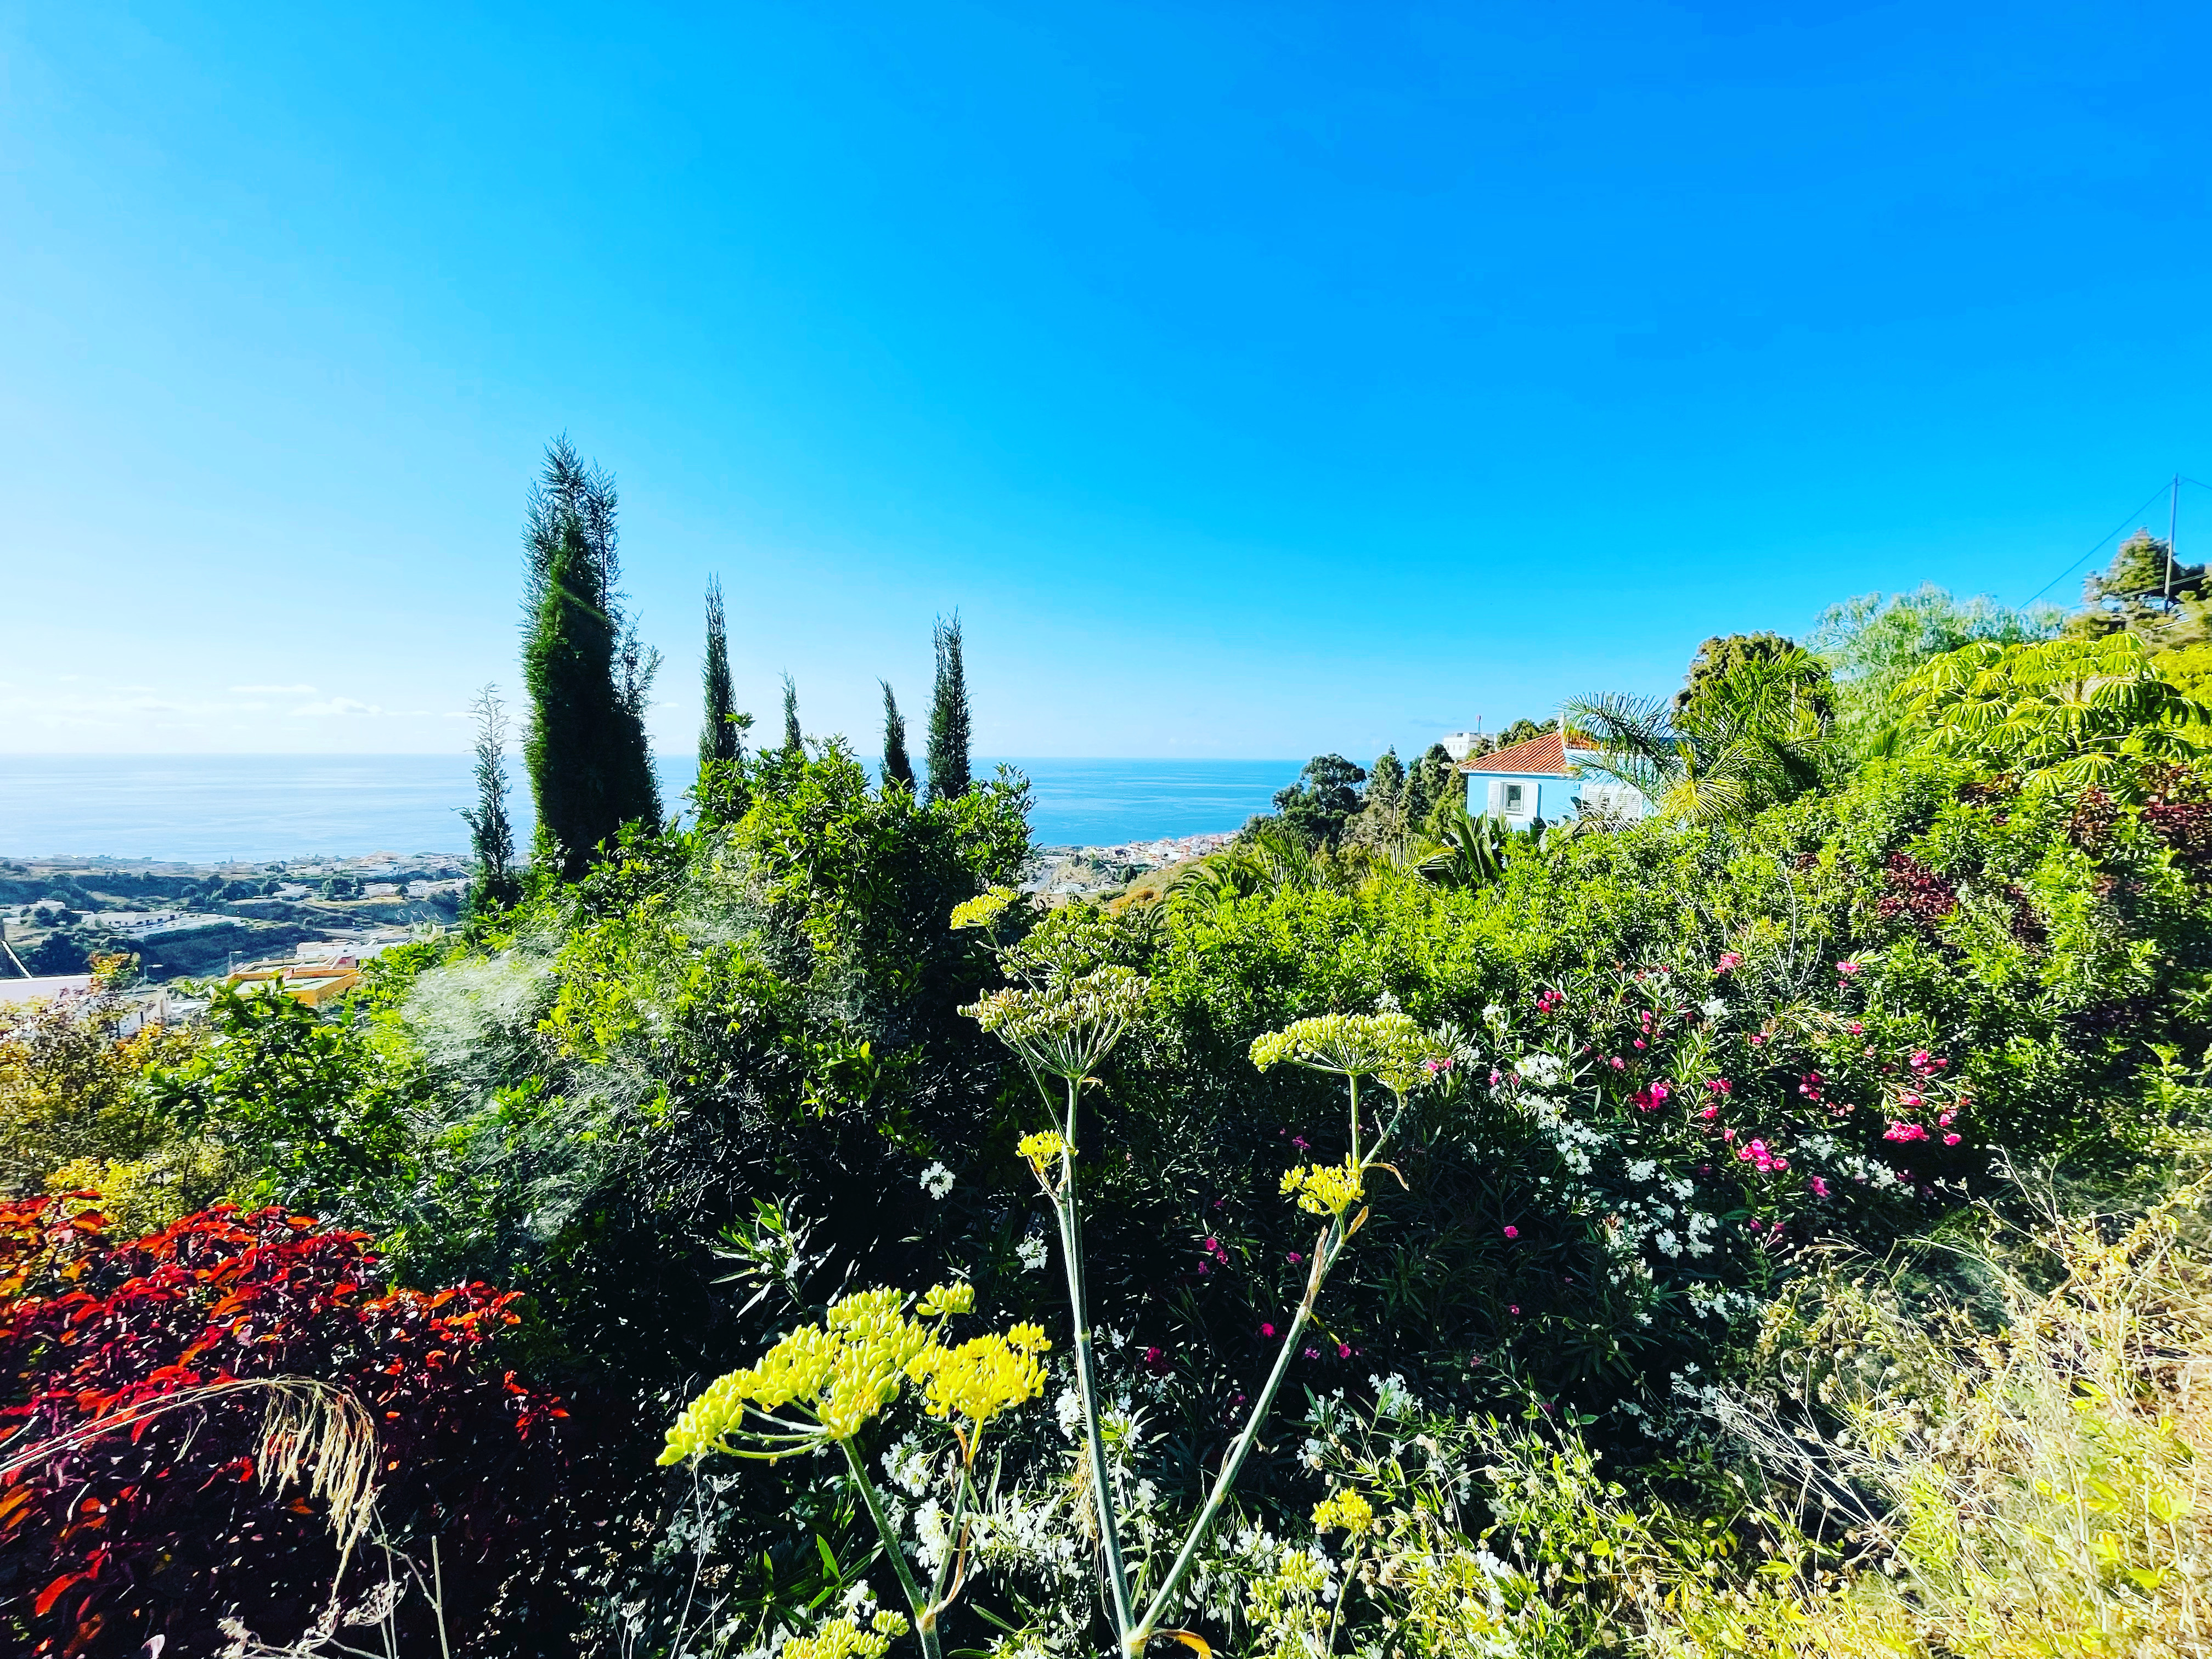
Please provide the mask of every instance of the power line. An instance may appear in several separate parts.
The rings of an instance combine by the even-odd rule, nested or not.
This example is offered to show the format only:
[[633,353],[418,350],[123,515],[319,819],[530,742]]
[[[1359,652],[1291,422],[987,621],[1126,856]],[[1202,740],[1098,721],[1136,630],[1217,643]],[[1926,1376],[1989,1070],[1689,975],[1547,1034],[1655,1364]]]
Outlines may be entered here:
[[2160,485],[2136,508],[2131,510],[2113,530],[2106,533],[2081,556],[2052,578],[2024,603],[2032,605],[2061,580],[2094,556],[2108,543],[2126,529],[2130,523],[2138,520],[2143,510],[2155,503],[2157,495],[2167,492],[2171,482]]

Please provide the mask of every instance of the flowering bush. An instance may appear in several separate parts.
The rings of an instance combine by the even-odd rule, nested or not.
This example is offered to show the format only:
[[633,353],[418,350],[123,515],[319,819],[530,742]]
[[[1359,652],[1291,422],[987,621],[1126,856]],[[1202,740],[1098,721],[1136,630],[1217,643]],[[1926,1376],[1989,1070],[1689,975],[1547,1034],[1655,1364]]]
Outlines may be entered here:
[[[140,1239],[116,1239],[85,1194],[0,1204],[0,1427],[12,1472],[0,1488],[0,1621],[22,1653],[133,1656],[157,1634],[173,1652],[214,1654],[227,1617],[280,1640],[310,1629],[333,1600],[352,1609],[386,1566],[356,1556],[345,1583],[327,1514],[263,1479],[260,1401],[252,1395],[205,1392],[234,1378],[306,1378],[336,1386],[366,1407],[374,1431],[377,1514],[384,1536],[409,1552],[438,1540],[446,1630],[456,1639],[557,1618],[558,1608],[511,1599],[533,1550],[546,1549],[557,1523],[562,1408],[497,1364],[498,1338],[517,1322],[513,1297],[473,1283],[428,1294],[383,1287],[368,1239],[270,1209],[249,1214],[221,1206]],[[420,1590],[394,1616],[410,1642],[430,1639],[430,1611]],[[201,1402],[148,1419],[148,1408],[173,1395]],[[146,1419],[108,1435],[88,1432],[117,1417]]]

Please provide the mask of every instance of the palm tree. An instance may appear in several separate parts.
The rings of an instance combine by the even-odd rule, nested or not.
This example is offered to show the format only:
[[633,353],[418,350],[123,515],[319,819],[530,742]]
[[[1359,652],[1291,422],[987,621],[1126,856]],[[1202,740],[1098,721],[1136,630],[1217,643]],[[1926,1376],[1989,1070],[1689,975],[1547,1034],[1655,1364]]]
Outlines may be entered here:
[[1432,884],[1470,888],[1486,886],[1502,875],[1510,833],[1498,821],[1486,816],[1473,818],[1462,807],[1444,820],[1442,842],[1427,844],[1412,865],[1416,873]]
[[1745,659],[1678,709],[1669,698],[1609,694],[1569,701],[1562,710],[1568,726],[1583,735],[1595,753],[1581,763],[1583,771],[1635,787],[1662,815],[1703,823],[1736,820],[1819,786],[1841,759],[1826,672],[1809,654]]

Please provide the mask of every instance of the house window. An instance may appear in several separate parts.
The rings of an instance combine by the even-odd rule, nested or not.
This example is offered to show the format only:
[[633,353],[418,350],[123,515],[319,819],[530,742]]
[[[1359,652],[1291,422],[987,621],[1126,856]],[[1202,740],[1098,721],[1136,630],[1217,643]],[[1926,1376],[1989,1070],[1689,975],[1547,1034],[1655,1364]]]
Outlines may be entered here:
[[1510,781],[1504,785],[1503,800],[1504,812],[1509,816],[1519,816],[1524,812],[1524,785]]

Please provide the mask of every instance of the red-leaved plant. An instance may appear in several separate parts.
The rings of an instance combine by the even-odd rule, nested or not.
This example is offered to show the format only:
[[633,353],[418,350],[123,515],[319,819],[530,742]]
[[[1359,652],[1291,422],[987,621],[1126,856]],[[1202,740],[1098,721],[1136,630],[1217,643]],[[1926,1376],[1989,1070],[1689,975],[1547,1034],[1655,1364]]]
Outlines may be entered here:
[[[272,1209],[250,1214],[218,1206],[141,1239],[115,1240],[87,1194],[0,1202],[0,1460],[53,1448],[0,1480],[0,1627],[10,1651],[96,1659],[137,1654],[157,1634],[169,1654],[214,1655],[228,1644],[219,1621],[236,1619],[267,1641],[292,1640],[322,1620],[342,1568],[337,1534],[313,1490],[262,1480],[264,1401],[259,1390],[206,1391],[231,1379],[305,1378],[352,1397],[374,1428],[377,1534],[423,1559],[436,1538],[447,1638],[457,1643],[517,1615],[514,1572],[563,1508],[559,1403],[522,1385],[494,1358],[515,1297],[477,1282],[429,1293],[386,1287],[368,1237]],[[394,1554],[369,1547],[353,1551],[337,1604],[352,1609],[392,1577]],[[429,1601],[417,1584],[391,1615],[398,1630],[435,1644]],[[149,1416],[150,1403],[190,1391],[193,1405]]]

